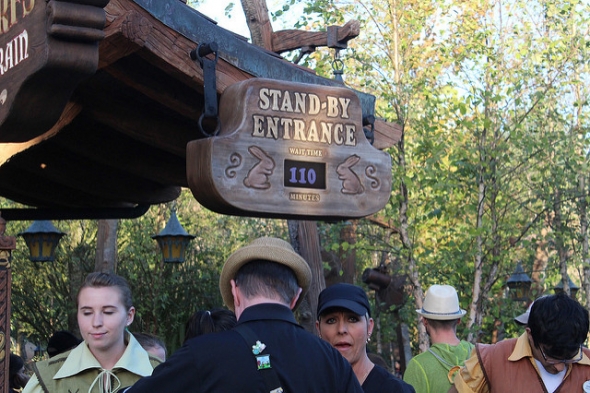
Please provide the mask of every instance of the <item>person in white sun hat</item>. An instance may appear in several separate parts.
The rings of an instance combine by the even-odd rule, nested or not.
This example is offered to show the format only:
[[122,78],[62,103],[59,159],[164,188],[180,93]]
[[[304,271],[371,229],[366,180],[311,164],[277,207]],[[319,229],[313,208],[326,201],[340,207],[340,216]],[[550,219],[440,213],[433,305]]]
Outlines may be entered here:
[[458,338],[456,334],[456,328],[461,318],[465,315],[466,311],[460,308],[457,292],[454,287],[447,285],[432,285],[427,292],[421,309],[416,310],[430,338],[431,346],[427,351],[412,358],[408,364],[403,379],[414,387],[417,393],[446,393],[452,385],[452,381],[448,376],[450,370],[462,365],[469,356],[473,348],[473,344]]

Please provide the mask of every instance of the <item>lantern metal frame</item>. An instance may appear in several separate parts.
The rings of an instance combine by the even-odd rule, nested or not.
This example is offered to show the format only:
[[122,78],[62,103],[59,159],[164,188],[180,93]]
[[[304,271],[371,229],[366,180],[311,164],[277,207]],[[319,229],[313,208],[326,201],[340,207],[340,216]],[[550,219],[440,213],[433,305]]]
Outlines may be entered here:
[[523,263],[519,261],[513,273],[508,279],[506,283],[510,291],[510,295],[512,300],[519,301],[529,301],[530,295],[530,289],[533,281],[524,271],[522,264]]
[[49,220],[36,220],[24,231],[19,233],[18,235],[24,238],[25,241],[29,250],[29,259],[33,262],[53,262],[55,259],[55,251],[60,240],[67,233],[59,231]]
[[183,263],[185,260],[186,249],[190,241],[197,236],[189,234],[181,225],[177,217],[175,210],[172,210],[171,215],[164,229],[159,234],[150,236],[159,243],[158,244],[162,253],[164,263]]
[[[579,292],[580,287],[575,284],[571,279],[567,273],[566,275],[568,280],[568,284],[570,291],[570,297],[575,300],[578,290]],[[563,284],[562,280],[558,280],[560,281],[551,289],[553,289],[555,294],[558,294],[563,292]]]

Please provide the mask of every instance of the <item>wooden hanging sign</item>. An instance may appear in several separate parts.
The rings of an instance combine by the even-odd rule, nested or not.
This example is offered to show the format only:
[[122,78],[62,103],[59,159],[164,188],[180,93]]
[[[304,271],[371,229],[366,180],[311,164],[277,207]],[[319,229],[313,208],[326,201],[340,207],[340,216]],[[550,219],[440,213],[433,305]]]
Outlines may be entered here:
[[189,142],[187,146],[187,173],[189,186],[196,199],[207,208],[223,214],[265,217],[307,219],[356,218],[372,214],[383,208],[390,198],[392,178],[390,155],[371,146],[364,134],[360,101],[354,92],[346,88],[305,84],[258,78],[254,78],[234,84],[225,90],[220,101],[220,131],[217,136]]
[[40,135],[53,126],[60,116],[73,91],[82,79],[96,72],[98,64],[98,42],[104,38],[103,28],[106,22],[106,16],[104,8],[110,0],[13,0],[0,2],[0,142],[23,142]]

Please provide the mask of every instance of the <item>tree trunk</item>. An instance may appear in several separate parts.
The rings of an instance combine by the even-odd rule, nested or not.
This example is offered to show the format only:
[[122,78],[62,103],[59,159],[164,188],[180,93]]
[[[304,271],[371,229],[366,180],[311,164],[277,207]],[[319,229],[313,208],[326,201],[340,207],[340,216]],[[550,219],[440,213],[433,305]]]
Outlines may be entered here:
[[544,291],[542,273],[545,273],[549,260],[549,254],[547,237],[551,231],[549,223],[545,219],[541,233],[541,238],[536,243],[536,250],[532,270],[531,278],[533,282],[531,288],[531,301],[542,295]]
[[351,284],[355,284],[356,280],[356,249],[353,247],[356,243],[356,231],[358,220],[352,220],[342,228],[340,232],[340,240],[341,244],[345,242],[351,245],[352,247],[345,251],[340,247],[338,258],[341,262],[343,275],[342,278],[342,282]]
[[98,223],[97,246],[95,265],[95,271],[100,272],[116,273],[117,239],[118,219],[110,219],[108,220],[99,220]]
[[561,282],[563,285],[563,290],[569,297],[570,295],[569,277],[567,271],[568,252],[563,238],[565,230],[565,227],[563,223],[561,211],[562,201],[561,191],[557,185],[554,192],[554,199],[553,203],[554,211],[554,228],[556,228],[555,235],[555,240],[559,261],[559,268],[561,276]]
[[588,222],[587,211],[587,204],[585,195],[587,195],[586,188],[586,175],[579,175],[579,189],[580,223],[581,227],[580,228],[582,243],[582,257],[584,264],[582,282],[582,286],[585,296],[582,303],[586,308],[590,303],[590,260],[588,255],[589,247]]
[[265,0],[242,0],[241,3],[246,17],[246,21],[250,32],[253,44],[264,48],[272,52],[272,37],[273,29],[268,14],[268,9]]
[[308,331],[316,334],[315,324],[318,300],[319,293],[325,288],[325,282],[323,276],[323,268],[322,259],[320,253],[320,242],[316,221],[303,221],[289,220],[288,224],[291,242],[295,251],[301,255],[309,264],[312,272],[312,282],[308,292],[301,304],[300,304],[298,312],[300,324]]

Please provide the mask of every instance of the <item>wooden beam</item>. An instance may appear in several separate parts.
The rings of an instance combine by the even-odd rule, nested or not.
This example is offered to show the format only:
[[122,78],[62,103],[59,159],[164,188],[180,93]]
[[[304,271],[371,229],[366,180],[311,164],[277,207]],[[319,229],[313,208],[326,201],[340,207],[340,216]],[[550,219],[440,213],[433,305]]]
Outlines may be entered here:
[[26,142],[18,143],[0,143],[0,166],[6,162],[12,157],[19,153],[55,136],[62,128],[68,124],[79,114],[83,107],[77,103],[69,102],[65,108],[56,124],[48,131],[41,135]]
[[[346,48],[347,41],[357,37],[360,33],[360,22],[356,20],[352,20],[341,26],[330,26],[327,31],[316,32],[300,30],[283,30],[272,33],[272,50],[277,53],[280,53],[297,49],[305,46],[316,47],[321,46]],[[334,35],[331,34],[334,30]]]
[[[108,168],[116,167],[121,172],[147,180],[155,181],[164,184],[173,184],[188,188],[186,176],[186,160],[182,157],[168,153],[156,147],[151,146],[129,137],[101,123],[95,123],[88,126],[83,134],[73,129],[67,129],[51,141],[61,148],[72,151],[81,156],[86,160]],[[112,143],[103,144],[104,140],[112,141]],[[100,149],[95,148],[102,145]]]
[[[24,177],[33,176],[44,179],[41,183],[36,184],[31,180],[30,190],[49,193],[65,187],[84,193],[89,193],[104,200],[121,201],[144,204],[155,204],[175,199],[178,195],[180,187],[165,185],[153,181],[140,178],[121,171],[116,165],[110,167],[98,165],[89,165],[85,158],[73,151],[52,144],[51,150],[52,154],[35,161],[17,157],[13,158],[9,164],[22,172]],[[42,185],[43,181],[54,185],[52,190],[44,189]],[[127,154],[133,154],[132,150]]]
[[121,58],[125,57],[135,52],[145,45],[145,42],[153,27],[149,20],[135,10],[128,10],[108,24],[105,29],[105,39],[99,44],[99,61],[98,68],[100,69],[114,63]]
[[397,123],[387,122],[381,119],[376,119],[374,125],[374,141],[373,146],[380,150],[384,150],[393,146],[397,144],[401,139],[403,132],[403,127]]

